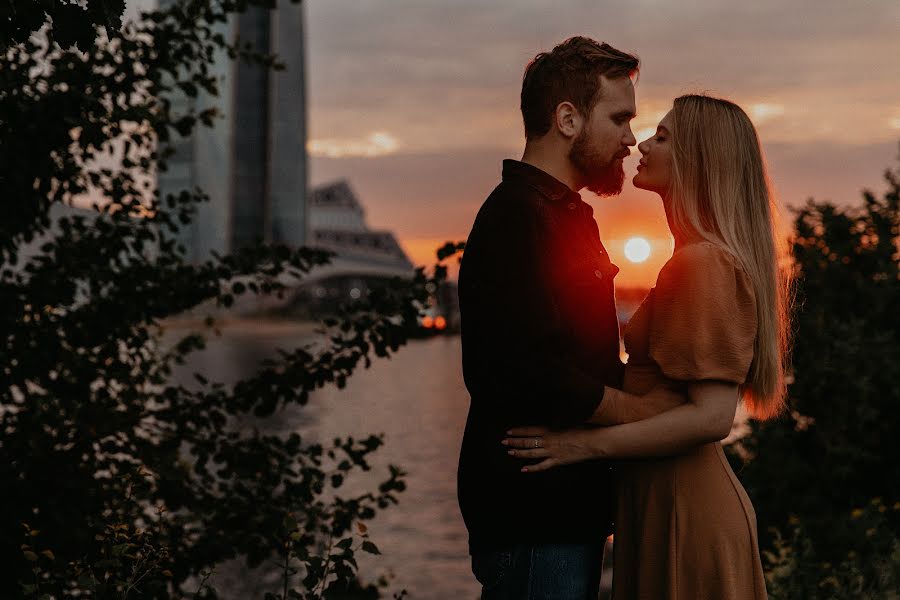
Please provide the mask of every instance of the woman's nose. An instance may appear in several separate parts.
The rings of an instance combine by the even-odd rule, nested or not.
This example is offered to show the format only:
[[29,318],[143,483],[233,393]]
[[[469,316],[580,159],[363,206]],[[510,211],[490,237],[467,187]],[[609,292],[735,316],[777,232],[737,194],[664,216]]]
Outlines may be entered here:
[[647,140],[645,140],[638,145],[638,149],[641,153],[642,155],[646,155],[649,151],[649,145]]

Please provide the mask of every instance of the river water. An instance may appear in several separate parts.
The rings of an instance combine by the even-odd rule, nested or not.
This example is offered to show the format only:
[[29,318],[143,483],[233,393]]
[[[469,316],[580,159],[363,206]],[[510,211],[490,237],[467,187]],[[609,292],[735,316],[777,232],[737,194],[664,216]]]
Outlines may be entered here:
[[[387,575],[390,586],[382,595],[388,598],[401,589],[408,590],[410,600],[477,599],[479,588],[470,571],[466,532],[457,504],[455,486],[458,455],[468,407],[468,396],[462,380],[459,336],[447,336],[412,341],[390,359],[375,359],[371,368],[354,373],[342,391],[333,386],[314,393],[308,405],[278,417],[283,421],[272,424],[280,431],[298,430],[306,441],[328,441],[337,435],[362,437],[383,432],[386,444],[372,455],[373,473],[359,473],[339,490],[345,497],[358,490],[370,490],[387,476],[387,465],[395,464],[407,472],[407,490],[399,495],[399,504],[381,512],[369,525],[370,538],[381,548],[382,556],[360,556],[360,579],[372,583],[381,575]],[[222,329],[221,336],[209,338],[207,350],[193,356],[178,378],[187,382],[190,373],[197,371],[214,380],[230,383],[252,374],[261,359],[273,356],[277,348],[290,349],[313,340],[311,328],[298,323],[245,322]],[[263,584],[264,575],[246,571],[239,563],[221,567],[212,579],[222,596],[235,599],[262,597],[262,589],[275,590],[277,586]]]

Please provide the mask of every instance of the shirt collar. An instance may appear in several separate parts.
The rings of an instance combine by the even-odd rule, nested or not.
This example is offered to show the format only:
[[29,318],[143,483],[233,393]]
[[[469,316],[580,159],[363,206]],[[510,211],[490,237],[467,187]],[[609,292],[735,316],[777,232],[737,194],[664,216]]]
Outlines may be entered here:
[[505,159],[503,163],[502,176],[503,180],[514,180],[521,181],[532,187],[552,201],[568,200],[570,202],[582,202],[579,194],[563,183],[544,171],[532,165],[512,159]]

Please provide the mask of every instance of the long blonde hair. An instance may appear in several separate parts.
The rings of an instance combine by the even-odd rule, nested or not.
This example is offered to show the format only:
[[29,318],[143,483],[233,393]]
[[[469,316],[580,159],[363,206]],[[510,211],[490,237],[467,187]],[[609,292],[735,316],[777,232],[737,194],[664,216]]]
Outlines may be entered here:
[[790,273],[779,268],[780,258],[776,242],[776,211],[756,130],[745,112],[737,105],[726,100],[700,95],[686,95],[675,99],[673,111],[673,176],[668,205],[673,232],[681,240],[705,240],[716,244],[730,252],[748,275],[756,296],[757,326],[753,357],[747,380],[742,389],[744,403],[754,418],[765,419],[779,414],[784,409],[786,390],[785,378],[790,342],[790,318],[793,293]]

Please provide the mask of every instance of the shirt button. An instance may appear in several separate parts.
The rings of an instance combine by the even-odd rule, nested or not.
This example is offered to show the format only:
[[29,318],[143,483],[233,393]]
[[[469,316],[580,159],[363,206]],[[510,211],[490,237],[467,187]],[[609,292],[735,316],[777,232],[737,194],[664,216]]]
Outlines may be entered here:
[[568,205],[568,207],[570,210],[574,210],[576,208],[576,204],[574,202],[570,202]]
[[599,279],[602,279],[603,277],[603,273],[599,270],[595,270],[594,272],[595,276]]

